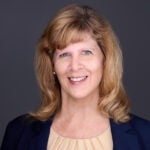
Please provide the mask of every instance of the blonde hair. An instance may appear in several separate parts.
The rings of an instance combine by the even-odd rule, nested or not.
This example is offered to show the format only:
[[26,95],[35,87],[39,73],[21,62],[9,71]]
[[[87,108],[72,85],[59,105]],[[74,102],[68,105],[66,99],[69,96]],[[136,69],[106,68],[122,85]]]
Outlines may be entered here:
[[129,103],[128,98],[122,84],[122,71],[123,73],[122,64],[122,55],[119,43],[109,23],[95,10],[87,6],[72,5],[61,10],[49,23],[40,39],[35,59],[35,66],[37,78],[38,83],[40,88],[42,101],[39,109],[35,113],[31,113],[31,115],[40,120],[47,120],[51,116],[58,112],[61,108],[61,100],[60,85],[56,77],[53,73],[53,55],[56,49],[60,49],[65,48],[68,44],[77,42],[83,40],[86,33],[90,34],[97,42],[101,49],[105,57],[103,75],[99,88],[100,97],[99,108],[101,112],[108,117],[112,118],[117,122],[125,122],[129,120]]

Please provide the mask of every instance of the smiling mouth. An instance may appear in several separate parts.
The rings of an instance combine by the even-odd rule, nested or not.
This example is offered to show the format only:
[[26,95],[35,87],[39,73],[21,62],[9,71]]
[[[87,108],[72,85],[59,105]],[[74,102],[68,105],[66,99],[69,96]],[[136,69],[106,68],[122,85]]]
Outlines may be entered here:
[[84,80],[88,77],[87,76],[84,76],[80,77],[69,77],[69,80],[73,82],[79,82]]

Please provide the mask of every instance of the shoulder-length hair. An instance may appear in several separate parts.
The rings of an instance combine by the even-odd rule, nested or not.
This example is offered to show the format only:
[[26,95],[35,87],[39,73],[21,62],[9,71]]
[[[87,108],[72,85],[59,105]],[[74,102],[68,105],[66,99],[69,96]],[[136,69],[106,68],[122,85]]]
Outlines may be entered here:
[[122,84],[122,75],[123,71],[122,66],[122,53],[120,48],[119,43],[110,25],[104,18],[104,17],[95,10],[87,6],[72,5],[61,10],[48,24],[46,28],[39,41],[39,42],[35,58],[35,67],[37,79],[40,88],[42,101],[40,106],[38,110],[30,115],[34,116],[36,119],[43,120],[47,120],[51,116],[56,114],[61,108],[61,100],[60,85],[57,79],[57,76],[53,74],[53,55],[56,49],[63,49],[69,44],[81,41],[84,39],[85,33],[90,34],[97,42],[103,53],[105,58],[104,63],[104,67],[102,79],[99,88],[100,100],[98,105],[101,113],[108,117],[113,119],[117,122],[125,122],[129,120],[129,103],[128,98]]

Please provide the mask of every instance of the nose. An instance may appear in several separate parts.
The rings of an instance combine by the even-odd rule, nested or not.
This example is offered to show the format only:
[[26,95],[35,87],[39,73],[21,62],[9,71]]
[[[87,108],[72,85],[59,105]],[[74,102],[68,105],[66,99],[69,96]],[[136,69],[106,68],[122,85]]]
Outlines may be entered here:
[[81,61],[79,57],[80,56],[72,56],[70,63],[70,70],[73,72],[80,70],[82,67]]

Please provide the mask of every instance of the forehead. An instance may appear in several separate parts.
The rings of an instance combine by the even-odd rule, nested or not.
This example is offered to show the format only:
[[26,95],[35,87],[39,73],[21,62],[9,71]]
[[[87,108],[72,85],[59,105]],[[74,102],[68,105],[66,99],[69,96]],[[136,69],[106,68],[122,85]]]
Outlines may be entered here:
[[94,36],[91,31],[84,30],[80,30],[75,29],[71,30],[67,30],[66,32],[63,32],[58,35],[55,35],[58,37],[55,37],[56,39],[53,44],[54,44],[54,50],[59,49],[63,49],[69,45],[75,43],[87,40],[93,38],[91,39],[95,39]]

